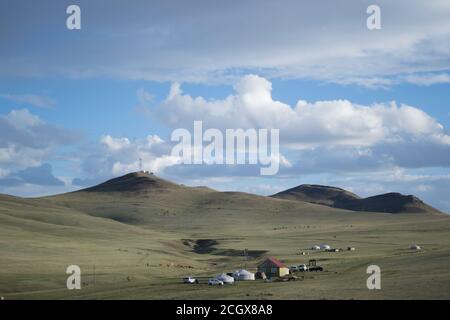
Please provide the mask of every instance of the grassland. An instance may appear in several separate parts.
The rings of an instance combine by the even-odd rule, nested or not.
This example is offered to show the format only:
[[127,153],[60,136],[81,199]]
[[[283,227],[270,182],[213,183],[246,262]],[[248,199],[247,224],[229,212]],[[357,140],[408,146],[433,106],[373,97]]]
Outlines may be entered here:
[[[369,213],[348,211],[296,201],[269,198],[240,193],[224,193],[206,189],[163,184],[150,187],[141,187],[130,192],[104,189],[78,192],[37,199],[24,199],[0,195],[0,295],[7,299],[450,299],[450,218],[446,215]],[[302,281],[266,283],[262,281],[242,282],[223,287],[207,287],[206,280],[211,276],[241,268],[252,270],[265,255],[271,255],[290,264],[304,263],[316,258],[325,269],[322,273],[305,273]],[[66,286],[66,267],[73,264],[80,265],[82,272],[82,290],[68,290]],[[372,264],[380,265],[382,273],[382,290],[368,290],[366,286],[366,267]],[[311,244],[327,243],[335,247],[353,246],[357,250],[334,253],[310,251]],[[201,280],[199,285],[186,285],[181,283],[181,276],[194,275]],[[194,248],[194,244],[200,239],[209,239],[210,246]],[[416,253],[408,248],[413,243],[419,243],[424,249]],[[243,249],[248,249],[250,257],[243,257]]]

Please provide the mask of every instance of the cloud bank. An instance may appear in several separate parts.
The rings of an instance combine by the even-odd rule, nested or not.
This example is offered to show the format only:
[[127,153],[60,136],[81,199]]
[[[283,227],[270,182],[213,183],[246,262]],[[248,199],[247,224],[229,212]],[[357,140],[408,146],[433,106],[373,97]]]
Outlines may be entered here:
[[69,33],[64,25],[66,2],[43,1],[33,10],[24,10],[20,0],[0,3],[0,30],[11,30],[0,35],[4,50],[0,51],[0,75],[38,76],[59,75],[70,77],[109,77],[163,81],[230,82],[250,71],[272,78],[302,78],[373,87],[405,82],[427,85],[434,83],[448,83],[450,64],[450,6],[447,0],[421,0],[376,1],[381,9],[382,29],[375,31],[366,29],[367,9],[372,1],[309,1],[287,0],[281,2],[252,0],[222,4],[210,1],[178,2],[174,5],[163,1],[136,0],[132,5],[119,0],[99,1],[77,1],[82,13],[82,31]]
[[42,108],[50,108],[55,106],[56,104],[57,103],[53,100],[47,97],[41,95],[27,94],[10,94],[2,93],[1,92],[0,97],[1,98],[14,102],[18,104],[22,104],[29,105]]
[[301,162],[311,166],[316,162],[318,168],[327,168],[331,165],[338,166],[349,163],[349,159],[369,165],[387,164],[408,167],[450,166],[450,136],[442,124],[419,108],[393,102],[387,104],[359,105],[346,100],[339,100],[308,102],[300,99],[294,106],[272,99],[271,83],[264,78],[254,75],[248,75],[240,79],[235,86],[236,93],[221,100],[208,100],[200,96],[194,97],[183,93],[178,83],[173,84],[167,97],[160,106],[150,112],[172,128],[191,128],[194,121],[201,119],[205,128],[218,128],[222,130],[229,128],[271,128],[280,129],[280,144],[295,156],[301,167]]
[[29,166],[37,166],[41,164],[43,160],[47,158],[56,147],[74,144],[79,138],[79,134],[47,123],[31,113],[26,109],[20,109],[14,110],[5,115],[0,115],[0,164],[3,168],[7,167],[22,168]]

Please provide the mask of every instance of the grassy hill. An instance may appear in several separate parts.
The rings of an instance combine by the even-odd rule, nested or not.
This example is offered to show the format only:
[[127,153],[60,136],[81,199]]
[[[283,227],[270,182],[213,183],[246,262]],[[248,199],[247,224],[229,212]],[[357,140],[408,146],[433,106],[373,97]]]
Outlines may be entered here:
[[302,185],[280,192],[271,196],[275,198],[303,201],[330,206],[330,207],[350,210],[355,211],[398,213],[443,214],[440,211],[425,203],[418,198],[412,195],[403,195],[399,193],[389,193],[370,197],[362,199],[357,195],[343,189],[329,186],[311,185]]
[[351,200],[360,199],[360,197],[350,192],[340,188],[327,186],[317,185],[312,185],[306,184],[302,185],[282,191],[271,197],[285,199],[302,201],[319,204],[325,205],[333,207],[335,203],[344,200]]
[[[381,299],[450,298],[450,218],[445,215],[430,215],[415,213],[401,215],[343,210],[296,200],[277,199],[236,192],[220,192],[205,188],[192,188],[166,181],[150,174],[133,173],[84,190],[42,198],[26,199],[0,195],[0,295],[8,299],[125,299],[130,298],[153,299],[176,298],[201,299],[218,298],[255,299],[363,299],[370,298]],[[243,267],[254,271],[257,264],[266,255],[274,256],[289,264],[305,263],[313,257],[326,269],[323,273],[306,273],[304,281],[264,283],[260,281],[236,284],[222,288],[208,287],[205,283],[209,277]],[[365,269],[369,264],[378,264],[382,271],[382,291],[369,291],[365,286],[366,276]],[[68,291],[65,286],[67,265],[78,264],[82,271],[82,289]],[[355,247],[357,251],[347,251],[335,253],[310,251],[311,245],[325,243],[338,248]],[[192,275],[199,277],[201,284],[197,286],[182,285],[181,276]],[[412,243],[417,243],[423,247],[423,251],[416,252],[409,249]]]

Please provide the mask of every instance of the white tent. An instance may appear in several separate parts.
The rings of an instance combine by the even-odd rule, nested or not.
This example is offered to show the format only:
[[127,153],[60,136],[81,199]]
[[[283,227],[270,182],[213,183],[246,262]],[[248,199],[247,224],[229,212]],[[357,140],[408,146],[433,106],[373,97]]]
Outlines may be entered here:
[[421,250],[421,247],[419,245],[415,244],[414,243],[411,247],[411,250]]
[[316,245],[313,245],[311,248],[311,250],[320,250],[320,246]]
[[323,250],[331,249],[331,247],[330,246],[326,244],[323,244],[319,247]]
[[255,274],[248,271],[244,269],[240,269],[242,270],[235,271],[233,274],[234,279],[237,280],[245,281],[246,280],[255,280]]
[[223,273],[223,274],[220,275],[216,277],[217,279],[221,281],[225,284],[233,284],[235,280],[234,278],[228,275]]

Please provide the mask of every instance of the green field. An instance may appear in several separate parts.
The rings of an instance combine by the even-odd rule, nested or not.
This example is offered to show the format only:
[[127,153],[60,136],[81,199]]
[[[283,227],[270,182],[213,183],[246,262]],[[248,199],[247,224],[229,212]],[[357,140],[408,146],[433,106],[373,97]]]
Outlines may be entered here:
[[[129,191],[125,188],[109,188],[77,192],[43,198],[26,199],[0,195],[0,295],[5,299],[450,299],[450,217],[446,215],[418,214],[393,214],[347,211],[298,201],[277,199],[233,192],[218,192],[204,188],[193,188],[174,184],[155,178],[150,184],[131,185]],[[208,277],[242,268],[255,272],[257,263],[267,255],[275,257],[289,264],[307,263],[309,259],[317,259],[324,268],[324,272],[302,273],[304,280],[285,282],[248,281],[222,287],[210,287],[206,284]],[[82,290],[66,289],[66,268],[70,265],[80,265],[82,274]],[[366,285],[366,267],[374,263],[381,268],[381,290],[367,290]],[[314,244],[327,243],[337,248],[355,247],[357,250],[333,253],[312,251],[308,249]],[[197,285],[182,284],[181,278],[188,275],[198,276],[201,282]],[[414,243],[421,245],[423,250],[415,252],[409,248]],[[249,257],[242,255],[245,248],[249,251]]]

